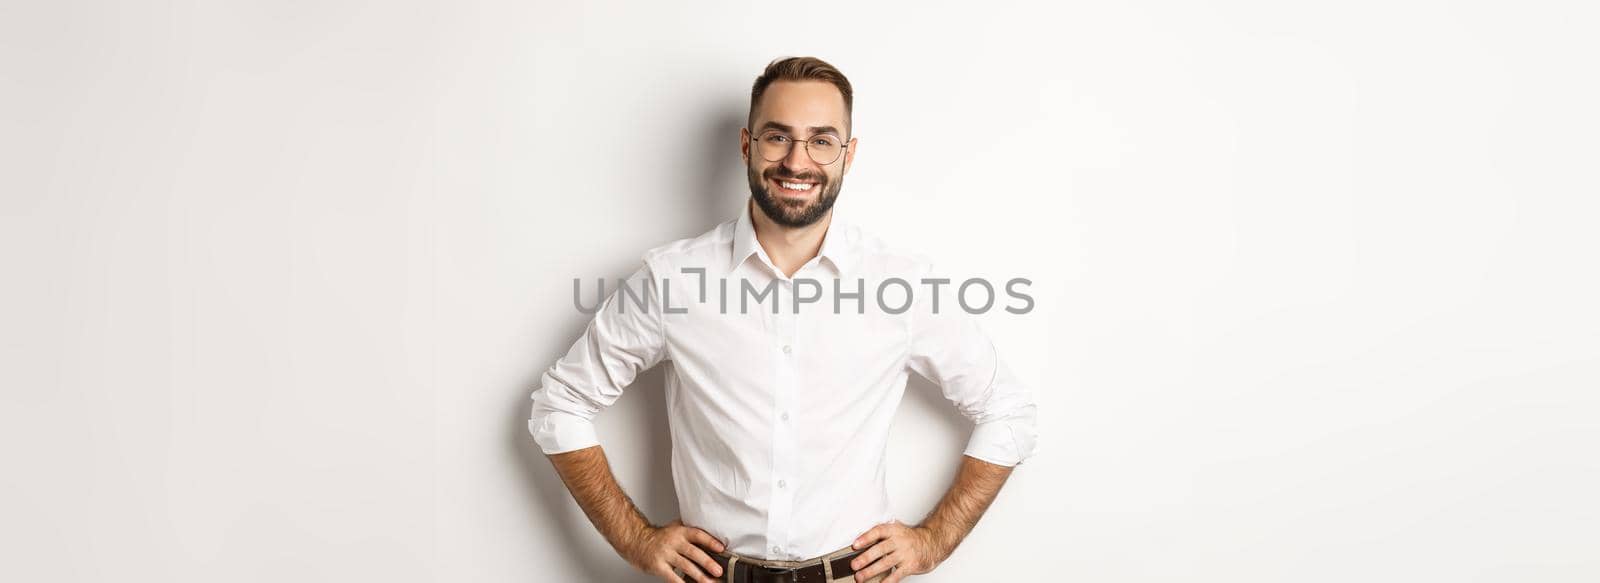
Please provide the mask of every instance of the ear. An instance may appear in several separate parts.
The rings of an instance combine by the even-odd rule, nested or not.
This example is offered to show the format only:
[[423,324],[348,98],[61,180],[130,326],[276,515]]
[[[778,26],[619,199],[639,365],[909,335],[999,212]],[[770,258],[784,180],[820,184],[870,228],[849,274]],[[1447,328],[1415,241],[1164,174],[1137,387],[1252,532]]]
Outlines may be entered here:
[[746,165],[748,166],[750,162],[750,157],[751,137],[747,128],[740,127],[740,149],[741,157]]
[[858,139],[853,137],[849,141],[845,155],[844,166],[842,173],[848,173],[851,167],[858,148]]

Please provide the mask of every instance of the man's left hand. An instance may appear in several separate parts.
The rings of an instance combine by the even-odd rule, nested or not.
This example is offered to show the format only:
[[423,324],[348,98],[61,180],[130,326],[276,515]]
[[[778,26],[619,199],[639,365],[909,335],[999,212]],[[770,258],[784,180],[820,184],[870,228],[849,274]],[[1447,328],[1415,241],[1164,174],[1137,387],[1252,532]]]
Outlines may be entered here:
[[851,560],[851,565],[856,571],[854,576],[857,583],[863,583],[880,574],[889,574],[882,583],[897,583],[906,576],[930,572],[945,558],[943,552],[939,549],[932,532],[925,527],[905,525],[896,519],[875,526],[856,539],[852,547],[867,550]]

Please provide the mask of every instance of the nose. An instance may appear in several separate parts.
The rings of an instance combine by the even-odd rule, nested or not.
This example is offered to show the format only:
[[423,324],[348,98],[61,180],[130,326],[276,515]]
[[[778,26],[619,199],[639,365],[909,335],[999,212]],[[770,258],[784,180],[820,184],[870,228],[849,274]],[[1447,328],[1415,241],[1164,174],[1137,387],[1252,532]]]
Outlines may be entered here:
[[781,161],[786,170],[789,170],[791,174],[807,169],[815,163],[810,158],[805,142],[793,141],[787,156]]

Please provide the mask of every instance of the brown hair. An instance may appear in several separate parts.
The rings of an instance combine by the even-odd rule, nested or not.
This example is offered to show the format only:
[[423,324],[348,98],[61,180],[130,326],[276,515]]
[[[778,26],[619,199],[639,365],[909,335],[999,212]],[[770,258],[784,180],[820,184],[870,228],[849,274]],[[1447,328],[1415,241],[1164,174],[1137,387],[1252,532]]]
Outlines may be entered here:
[[847,129],[851,122],[851,114],[853,106],[853,91],[850,83],[843,73],[829,63],[813,57],[788,57],[773,60],[755,81],[752,88],[748,124],[753,124],[755,111],[761,97],[771,83],[781,80],[789,80],[793,81],[810,80],[832,83],[841,93],[845,105]]

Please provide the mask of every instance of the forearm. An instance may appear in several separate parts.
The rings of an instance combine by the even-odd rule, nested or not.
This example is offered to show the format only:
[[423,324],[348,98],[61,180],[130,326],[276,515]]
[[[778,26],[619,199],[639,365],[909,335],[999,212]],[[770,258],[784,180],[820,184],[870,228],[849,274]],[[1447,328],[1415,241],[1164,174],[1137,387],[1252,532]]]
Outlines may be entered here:
[[547,456],[556,468],[569,491],[602,536],[620,553],[626,556],[629,549],[638,543],[651,525],[615,480],[603,450],[600,446],[586,448]]
[[961,465],[954,482],[936,506],[918,526],[928,531],[941,561],[950,555],[975,525],[993,501],[1014,468],[987,462],[963,454]]

